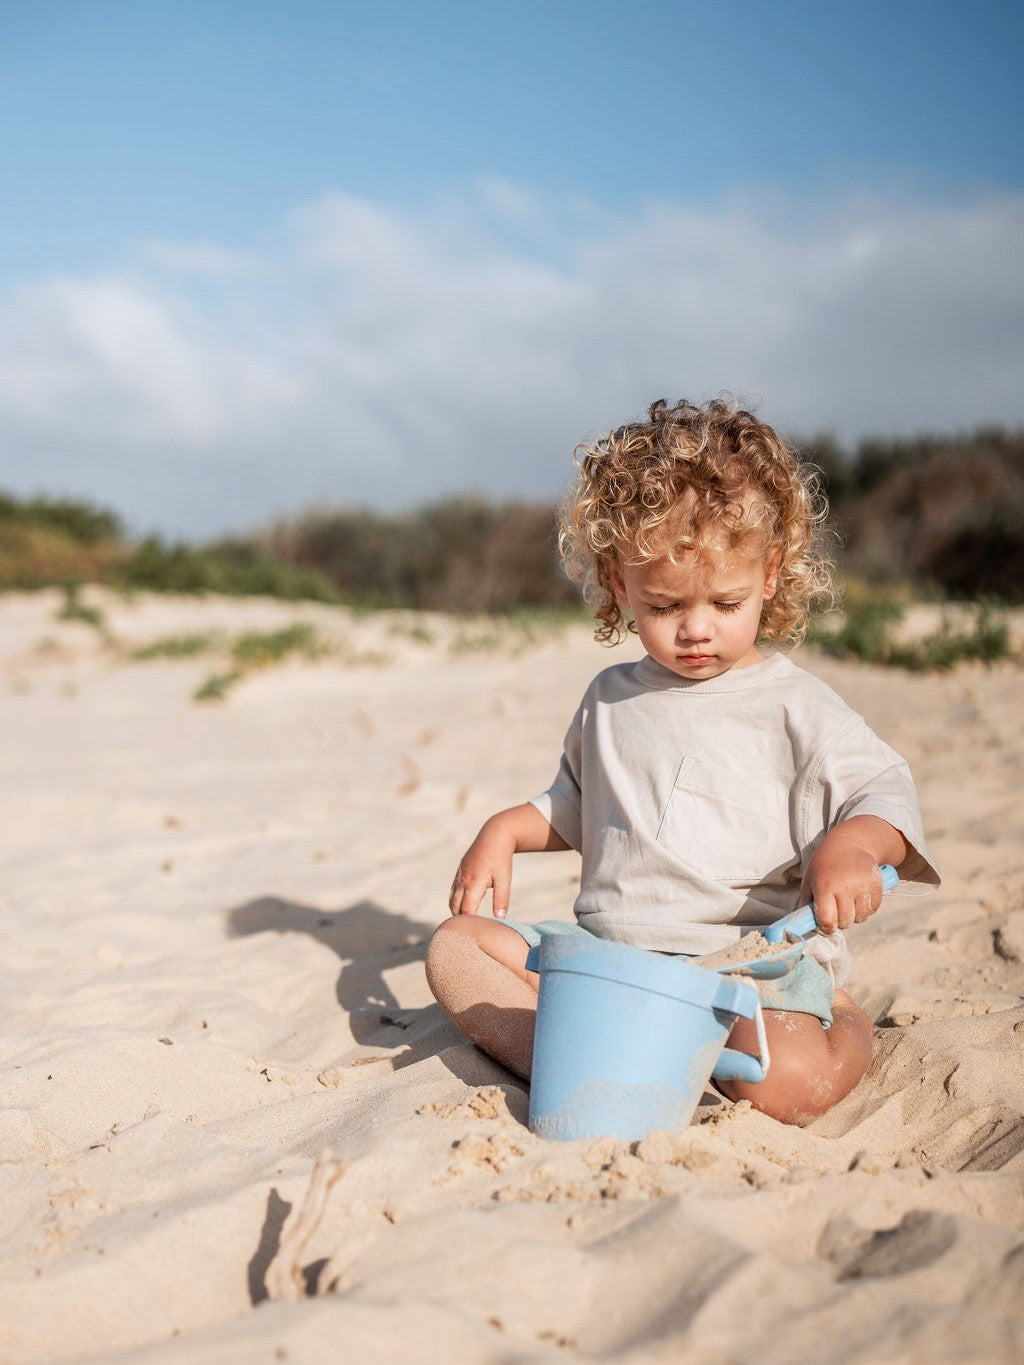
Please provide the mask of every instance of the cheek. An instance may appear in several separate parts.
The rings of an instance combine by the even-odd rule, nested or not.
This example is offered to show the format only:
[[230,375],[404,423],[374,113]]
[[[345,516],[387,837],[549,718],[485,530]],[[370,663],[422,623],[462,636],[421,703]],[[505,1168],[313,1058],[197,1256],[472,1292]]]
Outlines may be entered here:
[[642,620],[638,620],[638,628],[649,638],[653,640],[667,639],[675,634],[675,620],[670,616],[662,616],[646,614]]

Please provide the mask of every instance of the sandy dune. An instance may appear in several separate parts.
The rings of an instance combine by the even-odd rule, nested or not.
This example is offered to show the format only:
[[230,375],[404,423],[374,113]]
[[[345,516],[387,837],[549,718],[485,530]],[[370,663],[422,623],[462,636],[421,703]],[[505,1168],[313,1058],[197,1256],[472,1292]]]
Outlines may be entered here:
[[[0,1043],[0,1360],[18,1363],[90,1358],[139,1362],[516,1361],[548,1359],[801,1362],[1016,1361],[1024,1355],[1024,741],[1021,672],[1011,666],[922,678],[804,657],[912,761],[944,887],[930,899],[893,898],[854,937],[854,993],[878,1021],[875,1065],[863,1084],[833,1113],[802,1132],[708,1097],[688,1130],[635,1143],[543,1143],[526,1130],[524,1087],[463,1041],[429,1000],[421,960],[459,854],[485,814],[547,785],[567,722],[587,678],[612,658],[581,628],[531,642],[512,632],[270,603],[85,596],[103,609],[108,638],[85,622],[55,620],[59,594],[0,597],[0,704],[5,824],[3,1027]],[[128,651],[168,636],[274,628],[308,620],[339,647],[318,661],[294,661],[242,678],[221,703],[194,703],[195,687],[225,665],[215,655],[131,663]],[[577,872],[575,854],[522,858],[512,894],[520,918],[569,915]]]

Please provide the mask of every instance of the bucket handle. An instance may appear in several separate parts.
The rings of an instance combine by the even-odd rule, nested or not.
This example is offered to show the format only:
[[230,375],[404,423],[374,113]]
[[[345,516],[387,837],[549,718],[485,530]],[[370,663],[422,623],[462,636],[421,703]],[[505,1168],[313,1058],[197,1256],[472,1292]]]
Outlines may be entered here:
[[714,1078],[720,1080],[738,1080],[750,1083],[761,1083],[769,1073],[770,1059],[761,1004],[758,1000],[754,1017],[759,1057],[729,1048],[724,1048],[712,1072]]

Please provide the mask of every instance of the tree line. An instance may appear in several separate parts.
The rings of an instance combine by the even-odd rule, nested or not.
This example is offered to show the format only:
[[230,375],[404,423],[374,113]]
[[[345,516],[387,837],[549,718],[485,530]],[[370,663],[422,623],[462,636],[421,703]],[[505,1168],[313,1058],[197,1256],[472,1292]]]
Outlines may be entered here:
[[[571,607],[578,594],[561,572],[555,546],[556,509],[552,504],[462,496],[397,513],[342,507],[311,510],[246,534],[196,544],[159,537],[131,538],[116,512],[71,499],[22,498],[0,493],[0,589],[94,582],[121,588],[192,593],[260,594],[377,607],[403,607],[470,612],[502,612],[524,607]],[[836,559],[845,573],[879,586],[898,584],[920,593],[955,599],[987,598],[1015,604],[1024,601],[1024,431],[987,427],[961,434],[866,440],[846,451],[828,435],[799,442],[800,454],[819,469],[830,500]]]

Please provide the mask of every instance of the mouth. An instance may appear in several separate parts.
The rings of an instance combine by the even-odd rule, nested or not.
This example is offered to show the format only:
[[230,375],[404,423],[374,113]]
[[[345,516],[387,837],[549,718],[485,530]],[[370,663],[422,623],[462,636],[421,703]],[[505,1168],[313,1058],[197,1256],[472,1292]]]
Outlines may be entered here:
[[713,662],[715,656],[708,654],[691,654],[689,655],[680,655],[679,657],[681,662],[689,666],[702,666]]

